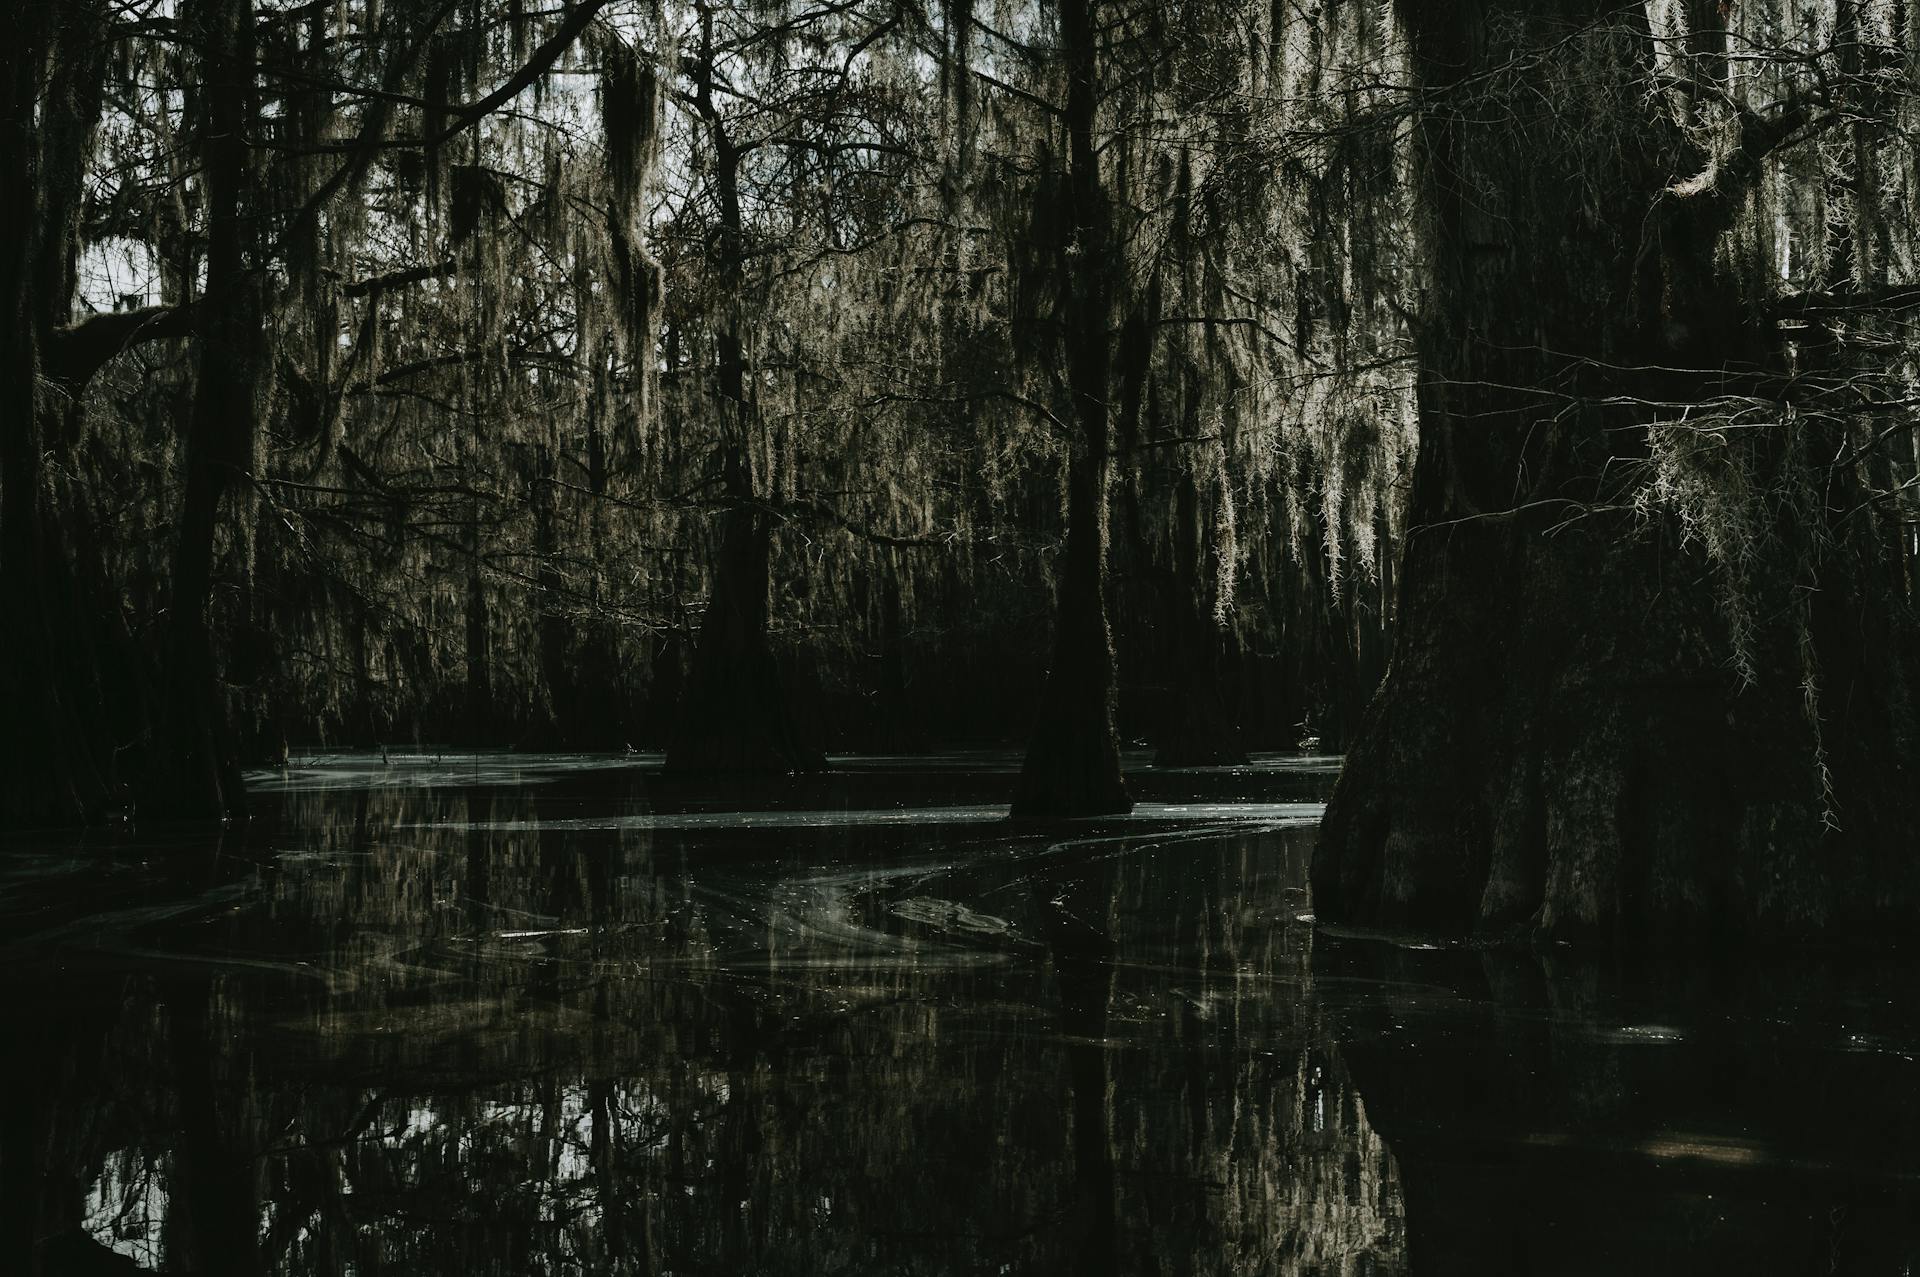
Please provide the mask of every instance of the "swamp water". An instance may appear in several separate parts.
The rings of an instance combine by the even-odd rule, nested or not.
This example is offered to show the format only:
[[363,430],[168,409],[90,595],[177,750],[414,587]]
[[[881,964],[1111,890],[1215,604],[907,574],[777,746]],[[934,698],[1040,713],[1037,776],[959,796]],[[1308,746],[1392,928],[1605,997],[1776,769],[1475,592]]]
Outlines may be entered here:
[[1805,956],[1711,964],[1491,953],[1315,927],[1306,882],[1315,824],[1336,760],[1273,758],[1239,770],[1137,773],[1134,816],[1039,834],[1004,823],[1011,758],[840,759],[838,774],[789,785],[745,811],[664,784],[656,760],[498,756],[447,760],[337,757],[255,777],[256,818],[220,838],[13,838],[0,853],[4,1095],[0,1095],[0,1272],[383,1274],[1784,1272],[1920,1274],[1920,991],[1905,960]]

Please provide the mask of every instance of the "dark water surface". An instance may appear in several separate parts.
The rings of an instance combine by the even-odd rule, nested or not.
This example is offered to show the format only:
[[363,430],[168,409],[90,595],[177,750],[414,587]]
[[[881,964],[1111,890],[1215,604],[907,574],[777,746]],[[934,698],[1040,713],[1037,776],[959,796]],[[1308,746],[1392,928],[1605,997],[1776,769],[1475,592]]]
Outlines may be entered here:
[[1316,929],[1306,886],[1314,827],[1337,760],[1270,759],[1248,770],[1141,774],[1134,817],[1039,835],[1004,824],[1010,759],[958,754],[911,761],[864,758],[741,807],[664,786],[653,759],[339,757],[257,777],[258,818],[221,838],[14,839],[0,851],[0,994],[7,1002],[0,1160],[0,1271],[344,1274],[1791,1272],[1920,1273],[1920,984],[1904,959],[1791,955],[1714,963],[1498,954]]

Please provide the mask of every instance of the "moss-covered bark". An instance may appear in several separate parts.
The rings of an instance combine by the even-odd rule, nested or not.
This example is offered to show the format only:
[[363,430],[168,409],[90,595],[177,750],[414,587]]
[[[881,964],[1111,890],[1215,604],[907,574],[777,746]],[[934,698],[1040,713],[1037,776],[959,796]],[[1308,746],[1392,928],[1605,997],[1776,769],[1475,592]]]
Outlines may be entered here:
[[113,599],[97,594],[74,543],[72,514],[47,469],[71,445],[75,386],[58,375],[58,338],[72,291],[78,248],[78,211],[89,137],[101,110],[103,11],[98,4],[32,5],[19,15],[0,51],[0,316],[0,584],[0,762],[8,777],[0,789],[0,824],[70,823],[97,818],[117,803],[115,729],[134,716],[121,673],[136,657]]
[[252,479],[257,410],[253,379],[260,375],[261,315],[256,281],[249,275],[248,247],[254,233],[248,215],[250,88],[254,65],[252,5],[246,0],[213,0],[191,11],[203,53],[208,109],[203,144],[208,211],[207,298],[192,410],[187,427],[184,486],[177,527],[165,656],[162,738],[152,741],[139,795],[142,809],[171,816],[206,817],[237,810],[245,794],[214,651],[212,611],[217,532],[231,489]]
[[681,774],[775,775],[820,769],[825,761],[805,740],[789,704],[768,633],[771,537],[764,512],[744,507],[728,513],[713,576],[713,584],[687,684],[683,690],[666,765],[670,772]]
[[1052,664],[1012,807],[1015,819],[1071,818],[1128,811],[1132,804],[1121,774],[1116,717],[1117,672],[1106,598],[1109,531],[1112,359],[1111,212],[1093,139],[1098,99],[1093,5],[1086,0],[1068,0],[1060,9],[1061,47],[1069,81],[1065,122],[1069,148],[1065,183],[1072,225],[1054,262],[1073,431],[1067,498],[1068,539],[1059,577]]
[[756,397],[750,385],[742,296],[746,248],[740,181],[742,156],[715,101],[715,49],[712,11],[703,10],[694,99],[713,149],[713,180],[720,213],[714,264],[724,292],[716,343],[718,359],[714,426],[725,510],[706,610],[665,763],[670,772],[681,774],[773,775],[820,769],[825,761],[805,740],[789,704],[769,635],[773,528],[753,462],[760,429]]
[[[1638,13],[1571,1],[1552,5],[1408,5],[1415,60],[1427,93],[1420,131],[1434,292],[1422,332],[1422,437],[1391,669],[1368,712],[1329,811],[1315,865],[1316,908],[1325,919],[1419,929],[1613,940],[1650,936],[1689,942],[1724,935],[1851,936],[1904,930],[1920,890],[1912,848],[1913,713],[1903,673],[1914,650],[1909,606],[1885,574],[1848,471],[1828,468],[1816,437],[1786,421],[1718,441],[1763,491],[1766,511],[1737,577],[1680,536],[1676,521],[1623,508],[1631,477],[1652,465],[1651,422],[1723,413],[1727,401],[1785,400],[1786,353],[1714,257],[1764,149],[1785,139],[1788,119],[1746,120],[1719,155],[1699,155],[1684,138],[1641,121],[1651,39]],[[1518,102],[1581,84],[1589,121],[1547,132],[1522,127]],[[1705,166],[1713,181],[1673,183],[1682,166]],[[1809,474],[1826,486],[1808,500]]]

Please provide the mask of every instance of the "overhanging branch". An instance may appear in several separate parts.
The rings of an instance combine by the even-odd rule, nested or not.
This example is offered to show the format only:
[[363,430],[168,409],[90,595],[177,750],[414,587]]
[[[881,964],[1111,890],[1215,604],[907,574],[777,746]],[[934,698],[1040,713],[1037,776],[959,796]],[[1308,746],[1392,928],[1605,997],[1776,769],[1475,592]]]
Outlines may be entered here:
[[196,302],[178,306],[153,306],[130,311],[98,314],[53,330],[44,356],[44,371],[51,380],[71,392],[83,388],[104,364],[122,352],[147,342],[187,336],[196,333],[204,302]]

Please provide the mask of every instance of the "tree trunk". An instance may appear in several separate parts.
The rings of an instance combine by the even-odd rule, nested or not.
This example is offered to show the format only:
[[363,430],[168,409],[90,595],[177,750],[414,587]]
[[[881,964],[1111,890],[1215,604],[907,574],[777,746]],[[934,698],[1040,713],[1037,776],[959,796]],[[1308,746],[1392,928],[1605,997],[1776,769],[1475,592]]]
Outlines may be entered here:
[[671,772],[686,774],[776,775],[820,769],[825,761],[806,744],[790,707],[768,636],[768,608],[772,538],[766,514],[748,501],[727,511],[709,601],[665,766]]
[[1164,657],[1170,670],[1170,697],[1153,765],[1159,767],[1233,766],[1248,761],[1239,729],[1226,701],[1223,664],[1233,637],[1208,616],[1213,591],[1208,583],[1216,578],[1218,547],[1208,547],[1197,474],[1187,473],[1178,477],[1174,540],[1175,562],[1166,582],[1164,611],[1170,633]]
[[59,502],[50,490],[44,458],[58,447],[75,404],[49,381],[44,367],[53,327],[66,319],[73,298],[78,204],[88,137],[98,117],[103,70],[100,5],[31,6],[20,14],[0,55],[0,273],[4,363],[0,368],[0,627],[0,711],[0,825],[84,822],[99,817],[114,799],[111,707],[106,702],[117,669],[136,658],[108,602],[92,595],[76,568]]
[[717,337],[720,456],[727,509],[707,609],[665,764],[668,772],[688,774],[776,775],[822,769],[825,758],[806,744],[788,701],[768,635],[773,526],[761,500],[752,463],[758,411],[749,392],[742,322],[745,245],[739,186],[740,153],[713,101],[714,55],[713,12],[702,5],[700,69],[696,77],[696,107],[707,125],[715,149],[714,176],[721,216],[718,269],[729,310]]
[[106,660],[132,660],[132,652],[109,644],[112,619],[84,607],[73,563],[61,540],[62,522],[46,496],[40,458],[45,419],[36,417],[37,395],[28,371],[24,394],[9,396],[23,413],[0,429],[0,597],[0,702],[6,705],[0,760],[6,771],[0,825],[87,823],[103,815],[114,799],[110,715],[103,701]]
[[1067,546],[1060,574],[1052,663],[1012,807],[1014,819],[1072,818],[1126,812],[1133,806],[1121,774],[1116,717],[1116,662],[1106,602],[1107,498],[1108,463],[1104,453],[1085,448],[1077,452],[1070,466]]
[[1069,139],[1068,188],[1073,217],[1072,236],[1057,261],[1074,436],[1069,466],[1066,550],[1060,569],[1052,664],[1012,807],[1014,819],[1053,819],[1124,813],[1133,806],[1122,776],[1116,720],[1117,668],[1105,594],[1109,540],[1111,309],[1109,212],[1093,139],[1097,103],[1094,23],[1091,0],[1068,0],[1060,6],[1061,39],[1070,78],[1066,122]]
[[[171,816],[220,816],[242,796],[211,639],[210,609],[217,521],[226,481],[223,460],[209,455],[219,449],[206,433],[225,430],[228,422],[208,419],[218,408],[197,412],[188,447],[187,474],[174,560],[167,653],[167,707],[162,719],[163,739],[152,743],[155,753],[170,755],[170,762],[153,770],[140,804],[144,811]],[[203,382],[199,392],[203,399],[214,395],[216,388]],[[202,370],[218,362],[210,354]]]
[[[577,628],[569,613],[570,604],[565,601],[565,583],[559,570],[556,519],[557,456],[555,447],[543,445],[536,449],[536,471],[532,497],[538,607],[534,642],[548,699],[547,715],[531,724],[522,746],[590,748],[606,745],[594,726],[592,709],[596,698],[588,689],[597,687],[585,675]],[[600,684],[599,696],[611,695],[611,685]],[[597,442],[597,432],[590,428],[590,445]]]
[[217,529],[229,482],[251,470],[254,430],[253,386],[260,329],[255,287],[246,274],[242,189],[248,178],[247,116],[252,66],[252,15],[249,0],[210,0],[192,11],[204,41],[208,114],[204,144],[208,215],[206,316],[185,455],[185,486],[178,519],[166,653],[166,705],[161,739],[150,743],[154,761],[147,771],[142,809],[172,816],[217,817],[238,807],[244,795],[214,653],[210,618]]
[[900,567],[897,562],[890,564],[880,588],[878,685],[874,694],[874,714],[866,747],[881,752],[906,754],[925,752],[932,744],[926,734],[924,716],[917,705],[910,685],[906,649],[906,626],[899,575]]
[[466,534],[468,565],[465,617],[465,669],[466,675],[464,720],[467,740],[476,745],[491,743],[496,727],[491,658],[491,616],[487,598],[486,582],[481,569],[481,539],[477,507],[470,507]]
[[[1710,418],[1717,395],[1777,398],[1782,354],[1713,259],[1740,196],[1737,169],[1693,196],[1667,187],[1678,165],[1709,163],[1644,121],[1649,35],[1637,10],[1565,0],[1549,6],[1513,3],[1404,6],[1427,108],[1419,132],[1434,291],[1422,329],[1421,440],[1390,672],[1367,712],[1328,811],[1314,863],[1315,907],[1323,919],[1376,926],[1619,941],[1648,936],[1698,944],[1722,936],[1881,934],[1909,923],[1917,879],[1910,848],[1912,711],[1898,671],[1913,630],[1859,534],[1843,474],[1806,524],[1781,511],[1754,539],[1759,563],[1730,607],[1704,554],[1683,543],[1671,520],[1626,511],[1619,476],[1648,463],[1653,419]],[[1722,442],[1762,483],[1789,494],[1818,461],[1800,428],[1782,425]],[[1589,96],[1590,124],[1539,133],[1518,123],[1519,101],[1576,81]],[[1732,667],[1744,649],[1753,674],[1745,686]],[[1735,647],[1739,616],[1754,618],[1745,643]]]
[[[574,683],[575,720],[567,724],[569,730],[582,734],[586,747],[618,751],[631,741],[634,698],[631,681],[625,675],[619,655],[623,625],[605,611],[607,559],[604,524],[611,469],[608,441],[595,400],[590,402],[588,413],[588,479],[591,498],[588,507],[591,577],[589,586],[591,615],[585,627],[574,626],[578,653]],[[599,689],[591,706],[583,689]]]

